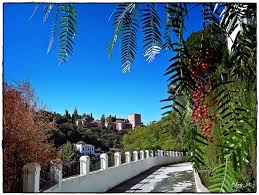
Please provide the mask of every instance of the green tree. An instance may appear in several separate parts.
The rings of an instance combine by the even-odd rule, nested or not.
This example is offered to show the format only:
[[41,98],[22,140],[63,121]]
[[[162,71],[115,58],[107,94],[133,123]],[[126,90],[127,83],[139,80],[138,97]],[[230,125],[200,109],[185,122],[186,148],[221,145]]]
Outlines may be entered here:
[[75,145],[71,143],[68,141],[63,145],[62,145],[61,149],[59,151],[59,157],[65,162],[69,162],[75,160],[78,154],[76,150],[76,149]]
[[74,113],[72,115],[72,124],[76,125],[76,123],[79,118],[79,116],[76,108],[75,107]]
[[70,119],[71,117],[67,109],[65,111],[65,117],[66,119]]
[[105,115],[103,114],[101,118],[101,127],[104,128],[105,128]]

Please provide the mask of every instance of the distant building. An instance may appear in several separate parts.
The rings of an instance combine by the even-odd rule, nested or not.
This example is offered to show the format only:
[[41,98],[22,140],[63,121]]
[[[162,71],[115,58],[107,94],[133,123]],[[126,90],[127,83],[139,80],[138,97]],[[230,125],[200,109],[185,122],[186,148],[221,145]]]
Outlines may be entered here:
[[90,122],[83,119],[78,119],[76,122],[77,127],[78,126],[85,127],[90,126]]
[[134,129],[136,126],[141,125],[142,125],[141,119],[141,115],[139,114],[134,114],[136,113],[128,115],[128,120],[131,125],[132,125],[132,129]]
[[95,150],[95,146],[90,144],[86,144],[85,142],[81,141],[78,142],[74,145],[76,145],[76,149],[83,155],[87,155],[89,156],[91,155],[96,156]]
[[122,119],[124,120],[116,120],[116,130],[119,131],[125,130],[128,129],[132,129],[132,125],[131,124],[127,119]]
[[111,125],[110,122],[106,121],[105,122],[105,127],[108,128],[110,126],[111,129],[116,129],[116,122],[111,122]]
[[76,121],[76,125],[78,126],[85,127],[97,127],[98,125],[95,121],[94,122],[90,116],[86,116],[86,117],[81,118],[83,119],[79,119]]
[[[110,128],[119,131],[130,129],[134,129],[137,126],[142,125],[141,120],[141,115],[139,114],[132,114],[128,116],[128,118],[129,119],[112,117],[112,121],[108,116],[105,120],[105,126],[106,128]],[[88,127],[86,128],[93,127],[102,127],[102,123],[101,120],[91,120],[93,119],[89,116],[86,116],[81,119],[79,119],[76,121],[76,125],[82,127]]]
[[98,127],[102,127],[102,123],[101,120],[96,120],[95,122],[97,126]]
[[116,123],[116,129],[117,131],[121,131],[121,130],[125,129],[126,123],[123,121],[119,121],[117,122]]

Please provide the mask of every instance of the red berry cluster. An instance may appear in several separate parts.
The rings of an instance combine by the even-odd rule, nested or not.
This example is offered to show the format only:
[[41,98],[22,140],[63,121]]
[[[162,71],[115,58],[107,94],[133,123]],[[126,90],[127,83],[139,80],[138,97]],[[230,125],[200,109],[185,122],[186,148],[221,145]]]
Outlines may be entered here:
[[208,59],[211,58],[211,54],[207,48],[204,56],[203,58],[201,52],[198,53],[195,57],[193,69],[193,72],[192,72],[194,80],[196,83],[197,91],[193,91],[191,96],[192,102],[192,113],[191,115],[192,119],[191,124],[194,126],[199,127],[203,135],[211,142],[213,142],[213,137],[211,133],[212,132],[213,124],[216,119],[216,115],[213,113],[209,113],[209,108],[218,102],[215,100],[209,103],[211,92],[212,87],[215,83],[215,81],[210,74],[209,76],[208,73]]

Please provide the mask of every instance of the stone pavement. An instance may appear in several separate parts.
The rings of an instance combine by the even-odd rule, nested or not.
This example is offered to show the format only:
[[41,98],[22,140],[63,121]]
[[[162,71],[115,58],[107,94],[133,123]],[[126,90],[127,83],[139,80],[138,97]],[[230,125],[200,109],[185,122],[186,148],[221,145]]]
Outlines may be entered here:
[[126,192],[130,193],[157,192],[196,192],[195,182],[192,168],[191,163],[187,162],[188,163],[181,163],[164,166],[159,167],[155,167],[131,179],[112,189],[107,192]]

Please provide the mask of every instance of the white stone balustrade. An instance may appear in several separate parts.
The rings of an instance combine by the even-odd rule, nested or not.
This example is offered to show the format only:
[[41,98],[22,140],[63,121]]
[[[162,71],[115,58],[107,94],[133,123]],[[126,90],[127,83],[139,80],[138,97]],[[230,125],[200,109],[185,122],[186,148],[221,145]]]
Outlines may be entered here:
[[153,157],[154,157],[154,151],[152,149],[150,152],[150,156]]
[[121,153],[119,152],[115,152],[114,155],[114,165],[117,166],[121,165]]
[[138,161],[138,151],[133,151],[133,159],[134,163],[136,161]]
[[161,154],[161,156],[164,156],[164,151],[162,150],[160,150]]
[[145,154],[146,158],[149,158],[149,151],[147,150],[145,150]]
[[62,163],[61,159],[56,159],[55,161],[57,162],[51,161],[50,164],[51,162],[50,169],[50,181],[55,183],[59,183],[60,185],[62,178]]
[[104,153],[100,155],[101,167],[102,170],[104,170],[108,168],[108,155],[105,153]]
[[131,161],[131,153],[129,152],[125,152],[125,163],[130,163]]
[[[108,161],[109,159],[106,153],[101,154],[100,157],[101,171],[106,171],[110,170],[111,173],[115,174],[115,169],[122,169],[125,173],[129,174],[133,171],[127,171],[127,168],[134,170],[135,168],[138,169],[138,174],[145,170],[149,169],[145,165],[150,166],[149,164],[150,162],[152,166],[156,166],[162,163],[167,164],[165,163],[182,162],[186,159],[184,152],[172,151],[167,151],[159,150],[155,151],[144,150],[146,151],[140,150],[140,159],[138,155],[138,151],[133,151],[133,161],[131,166],[126,164],[131,162],[131,152],[125,152],[125,157],[126,165],[121,166],[121,153],[119,152],[114,153],[114,167],[108,168]],[[39,186],[40,184],[40,171],[41,169],[39,164],[35,163],[31,163],[24,166],[23,169],[24,173],[23,178],[23,192],[40,192]],[[44,192],[64,192],[69,191],[69,188],[65,185],[64,181],[71,178],[62,179],[62,164],[57,164],[50,169],[55,172],[55,181],[59,183],[54,186],[49,189]],[[90,156],[81,156],[80,159],[80,177],[90,177],[94,172],[90,174]],[[77,188],[73,186],[73,182],[68,184],[74,189],[72,190],[77,191]],[[143,165],[138,166],[139,162]],[[115,177],[121,178],[121,175]],[[122,181],[118,180],[118,184]],[[76,184],[76,185],[80,185],[80,182]],[[70,177],[73,178],[78,178],[76,177]],[[105,182],[101,184],[102,186]],[[91,185],[88,186],[91,188]]]
[[85,175],[89,173],[90,171],[90,157],[88,156],[81,156],[79,160],[80,160],[80,176],[81,174]]
[[41,168],[39,164],[37,163],[29,163],[24,166],[22,170],[23,170],[23,192],[38,192],[40,191],[39,187],[40,181],[40,172]]
[[144,158],[144,151],[142,149],[140,152],[140,160],[143,160]]

